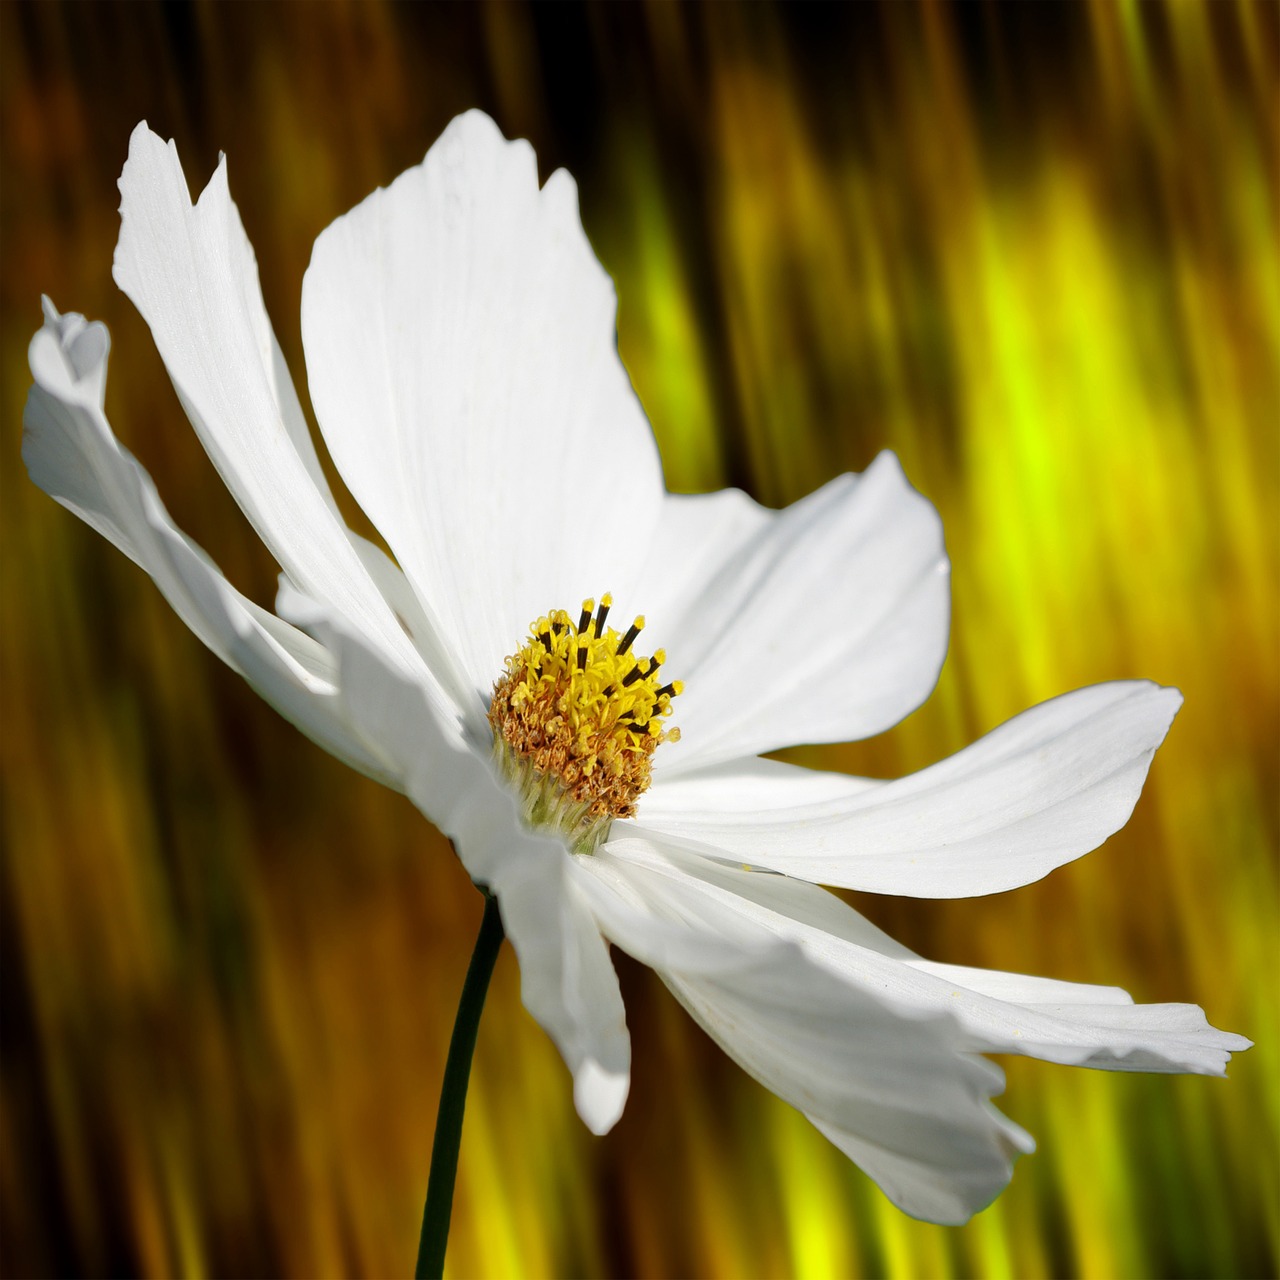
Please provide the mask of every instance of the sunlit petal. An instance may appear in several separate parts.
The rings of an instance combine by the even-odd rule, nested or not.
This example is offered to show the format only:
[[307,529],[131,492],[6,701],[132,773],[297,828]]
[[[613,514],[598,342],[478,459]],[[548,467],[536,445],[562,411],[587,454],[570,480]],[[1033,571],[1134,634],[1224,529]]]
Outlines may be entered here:
[[365,568],[332,502],[262,302],[255,257],[229,193],[225,157],[193,206],[176,149],[140,123],[131,137],[129,157],[121,176],[121,227],[113,275],[148,323],[178,395],[217,470],[274,556],[300,589],[340,611],[409,671],[422,665],[410,641]]
[[948,645],[950,573],[937,512],[907,482],[894,455],[885,452],[860,476],[844,475],[781,512],[766,512],[736,494],[671,499],[665,509],[664,524],[637,595],[668,655],[668,668],[686,684],[679,706],[682,745],[659,761],[659,771],[669,774],[786,745],[859,739],[886,730],[921,704],[934,687]]
[[1026,711],[948,759],[901,780],[869,786],[865,780],[830,776],[820,784],[794,766],[774,765],[755,802],[747,794],[756,764],[673,781],[669,808],[661,781],[647,796],[639,817],[645,826],[717,849],[735,859],[829,885],[919,897],[978,896],[1027,884],[1101,844],[1130,818],[1153,756],[1182,702],[1179,692],[1145,682],[1118,682],[1077,690]]
[[539,189],[535,157],[526,142],[507,142],[488,118],[475,111],[455,119],[422,163],[367,199],[319,236],[303,287],[303,332],[313,401],[326,442],[348,486],[382,533],[461,662],[482,706],[503,661],[534,619],[551,607],[570,608],[634,578],[662,503],[661,474],[654,441],[615,349],[615,293],[582,232],[574,181],[561,170]]

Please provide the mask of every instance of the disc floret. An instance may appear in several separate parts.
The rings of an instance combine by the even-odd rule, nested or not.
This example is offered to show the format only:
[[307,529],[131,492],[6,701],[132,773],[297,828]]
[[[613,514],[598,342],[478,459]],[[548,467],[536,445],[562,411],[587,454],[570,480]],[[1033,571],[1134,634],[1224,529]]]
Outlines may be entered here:
[[635,654],[633,646],[646,621],[640,615],[623,634],[605,625],[613,598],[607,593],[599,601],[585,600],[576,625],[568,611],[556,610],[535,620],[523,648],[506,659],[504,673],[495,685],[488,715],[499,763],[520,796],[526,821],[534,827],[554,828],[579,852],[591,852],[603,841],[614,818],[633,816],[637,799],[650,784],[652,755],[660,743],[679,740],[679,730],[663,724],[683,687],[680,681],[664,683],[659,671],[667,655],[660,648],[648,657]]

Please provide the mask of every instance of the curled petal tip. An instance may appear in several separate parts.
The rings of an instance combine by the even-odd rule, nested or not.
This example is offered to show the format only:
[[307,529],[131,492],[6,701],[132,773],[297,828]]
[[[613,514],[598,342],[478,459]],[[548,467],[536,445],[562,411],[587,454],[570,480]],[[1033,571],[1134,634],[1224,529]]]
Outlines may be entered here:
[[602,1136],[610,1131],[621,1117],[629,1091],[629,1072],[610,1071],[592,1058],[581,1063],[575,1075],[574,1092],[575,1106],[580,1117],[594,1135]]

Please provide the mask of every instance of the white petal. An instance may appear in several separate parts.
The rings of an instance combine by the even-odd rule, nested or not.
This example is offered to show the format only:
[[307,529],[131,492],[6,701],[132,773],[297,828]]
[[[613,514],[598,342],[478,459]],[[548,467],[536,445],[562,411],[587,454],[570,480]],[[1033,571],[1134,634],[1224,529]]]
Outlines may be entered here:
[[638,822],[649,827],[670,826],[675,820],[704,821],[743,813],[784,814],[799,807],[813,805],[842,805],[857,795],[880,792],[885,782],[799,766],[763,757],[749,757],[686,772],[662,773],[638,802]]
[[[809,1117],[820,1131],[850,1159],[872,1177],[895,1205],[919,1219],[944,1225],[961,1225],[998,1196],[1010,1178],[1008,1173],[1001,1178],[998,1164],[984,1159],[969,1164],[945,1162],[942,1154],[927,1150],[920,1152],[901,1152],[863,1139],[858,1133]],[[1019,1155],[1032,1153],[1036,1147],[1031,1135],[991,1106],[988,1110],[994,1141],[1010,1163]]]
[[726,489],[706,494],[667,494],[642,571],[627,600],[618,602],[621,607],[644,614],[655,647],[668,647],[671,640],[680,643],[681,635],[690,660],[696,657],[703,631],[724,625],[723,619],[708,616],[704,607],[709,586],[722,576],[732,574],[747,548],[768,535],[779,514],[761,505],[739,489]]
[[869,787],[865,780],[830,776],[820,784],[794,768],[794,783],[784,781],[789,766],[775,766],[756,803],[746,796],[755,765],[683,778],[668,787],[659,778],[638,813],[645,828],[681,838],[732,859],[829,885],[918,897],[979,896],[1029,883],[1101,844],[1129,819],[1152,759],[1182,701],[1178,691],[1143,682],[1116,682],[1077,690],[1026,711],[953,756],[906,778]]
[[1122,989],[1070,983],[1017,974],[914,961],[909,966],[949,987],[954,1011],[979,1048],[987,1052],[1009,1052],[1066,1064],[1112,1070],[1223,1075],[1231,1054],[1251,1047],[1251,1040],[1211,1027],[1200,1007],[1187,1004],[1136,1005]]
[[520,963],[523,1004],[556,1043],[575,1078],[575,1102],[582,1119],[596,1134],[608,1131],[621,1113],[629,1085],[630,1045],[618,983],[604,939],[570,876],[571,856],[560,842],[533,834],[521,825],[512,799],[483,758],[469,747],[461,721],[440,722],[417,685],[387,665],[379,654],[341,620],[325,619],[317,609],[308,622],[338,659],[338,685],[348,716],[370,746],[380,752],[410,798],[452,841],[470,877],[497,895],[504,926]]
[[959,1223],[990,1201],[1008,1181],[1014,1152],[1031,1148],[1030,1138],[992,1109],[987,1099],[1004,1085],[998,1068],[965,1052],[959,1025],[945,1013],[917,1014],[819,966],[766,918],[743,911],[733,895],[686,874],[637,840],[622,840],[573,865],[603,930],[615,943],[654,968],[703,1028],[751,1075],[800,1110],[845,1150],[909,1213],[938,1222]]
[[410,671],[422,663],[367,572],[333,504],[263,306],[255,259],[228,191],[225,158],[193,208],[174,144],[166,145],[143,124],[136,127],[120,182],[122,225],[114,263],[114,277],[145,317],[179,396],[208,453],[243,510],[289,576],[303,591],[342,613]]
[[379,780],[390,781],[379,761],[346,724],[333,685],[336,672],[328,654],[315,641],[253,604],[232,588],[205,554],[174,526],[147,473],[117,442],[102,411],[109,341],[105,327],[72,313],[61,317],[46,299],[46,322],[30,345],[30,365],[35,380],[24,413],[23,458],[35,483],[113,542],[152,577],[173,608],[201,640],[302,731],[344,761]]
[[303,331],[313,404],[329,450],[352,492],[380,530],[485,702],[505,656],[521,644],[531,622],[550,608],[576,610],[581,600],[635,579],[662,502],[661,474],[653,438],[615,350],[615,296],[582,231],[573,180],[560,170],[539,190],[535,157],[526,142],[506,142],[490,119],[474,110],[454,121],[420,164],[337,221],[318,238],[303,290]]
[[844,475],[781,512],[766,512],[735,493],[669,500],[662,531],[637,593],[655,645],[667,648],[666,670],[686,686],[674,709],[683,740],[655,760],[657,772],[670,774],[791,744],[859,739],[883,731],[915,709],[933,689],[946,652],[949,621],[949,571],[937,512],[907,482],[894,455],[885,452],[860,476]]
[[798,945],[808,958],[845,982],[887,1000],[905,1016],[948,1014],[962,1027],[961,1045],[972,1052],[1018,1054],[1066,1064],[1121,1070],[1222,1074],[1231,1053],[1249,1047],[1249,1040],[1210,1027],[1201,1009],[1187,1004],[1135,1005],[1124,990],[922,961],[881,933],[835,896],[810,884],[775,875],[748,872],[707,861],[671,845],[647,847],[632,839],[619,846],[627,855],[670,867],[669,874],[697,877],[703,893],[744,919]]

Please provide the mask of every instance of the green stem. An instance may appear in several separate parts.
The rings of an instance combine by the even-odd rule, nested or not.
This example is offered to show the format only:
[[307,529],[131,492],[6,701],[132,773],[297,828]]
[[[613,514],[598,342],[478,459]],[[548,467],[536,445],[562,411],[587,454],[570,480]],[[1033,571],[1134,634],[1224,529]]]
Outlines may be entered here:
[[468,1082],[479,1022],[492,972],[504,935],[497,899],[485,891],[486,901],[482,923],[462,990],[445,1067],[433,1144],[427,1195],[425,1201],[414,1280],[442,1277],[447,1244]]

